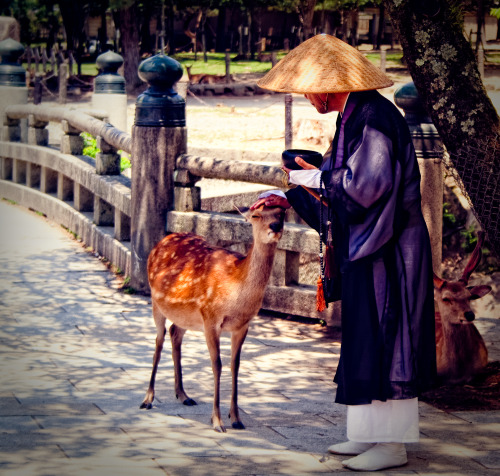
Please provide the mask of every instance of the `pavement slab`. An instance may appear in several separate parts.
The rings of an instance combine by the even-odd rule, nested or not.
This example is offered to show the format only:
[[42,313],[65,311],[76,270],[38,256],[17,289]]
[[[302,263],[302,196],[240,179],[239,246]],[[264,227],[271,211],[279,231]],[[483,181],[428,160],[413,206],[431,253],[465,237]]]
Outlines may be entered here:
[[[210,422],[213,394],[213,378],[204,336],[198,333],[187,333],[183,344],[183,366],[186,392],[199,403],[189,408],[176,400],[169,342],[166,346],[158,373],[155,402],[151,410],[139,409],[149,381],[155,338],[149,297],[120,293],[119,282],[106,266],[62,229],[36,214],[0,201],[0,475],[44,476],[117,475],[280,475],[353,474],[341,465],[347,457],[325,453],[329,445],[345,440],[346,407],[334,404],[335,385],[332,381],[339,358],[340,335],[333,330],[263,314],[256,315],[243,349],[239,386],[239,407],[246,430],[231,429],[228,413],[231,388],[229,337],[222,338],[221,410],[228,432],[215,433]],[[381,475],[500,475],[500,411],[445,412],[420,402],[421,442],[408,445],[409,463],[403,467],[375,473]],[[482,325],[486,341],[498,346],[498,319],[484,317]]]

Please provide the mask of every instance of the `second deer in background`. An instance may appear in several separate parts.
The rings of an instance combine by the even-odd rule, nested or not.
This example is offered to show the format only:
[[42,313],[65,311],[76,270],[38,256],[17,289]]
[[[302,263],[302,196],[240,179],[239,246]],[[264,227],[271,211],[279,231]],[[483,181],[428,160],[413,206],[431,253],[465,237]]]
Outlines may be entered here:
[[187,72],[190,84],[199,84],[203,79],[206,75],[204,74],[191,74],[191,71],[192,65],[188,66],[187,64],[185,67]]
[[434,282],[436,309],[436,355],[438,375],[444,383],[454,384],[468,381],[488,364],[488,352],[483,339],[474,324],[475,315],[471,308],[471,301],[483,297],[493,289],[489,285],[467,286],[470,276],[481,260],[481,248],[484,241],[484,233],[479,233],[477,244],[464,270],[461,278],[457,281],[445,281],[434,274]]

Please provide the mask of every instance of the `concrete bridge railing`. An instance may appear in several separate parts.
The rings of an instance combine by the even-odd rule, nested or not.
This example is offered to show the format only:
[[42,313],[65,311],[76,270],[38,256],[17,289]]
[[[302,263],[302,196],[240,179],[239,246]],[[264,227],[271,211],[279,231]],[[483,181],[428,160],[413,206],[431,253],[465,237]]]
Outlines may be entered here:
[[[140,68],[140,74],[151,87],[137,99],[135,122],[131,136],[105,122],[105,113],[39,105],[10,105],[3,110],[3,126],[0,144],[0,195],[42,213],[67,228],[131,279],[131,287],[147,293],[146,258],[156,242],[169,232],[190,231],[203,236],[210,242],[246,252],[251,241],[251,227],[237,214],[231,211],[233,204],[242,205],[242,193],[225,197],[224,206],[215,211],[204,210],[204,200],[198,183],[203,177],[260,184],[284,189],[282,174],[278,166],[194,156],[187,154],[184,100],[171,88],[178,78],[177,62],[165,56],[157,56],[145,61]],[[276,256],[273,272],[265,297],[263,307],[268,310],[323,319],[331,324],[338,319],[338,309],[331,306],[321,314],[315,310],[315,281],[319,272],[317,263],[318,233],[303,225],[288,222]],[[100,150],[95,159],[83,155],[83,131],[97,137],[97,146]],[[131,154],[132,179],[120,173],[120,150]],[[61,126],[62,135],[58,145],[50,138],[55,122]],[[243,196],[247,206],[256,199],[257,193]],[[23,121],[28,124],[26,133],[22,132]]]

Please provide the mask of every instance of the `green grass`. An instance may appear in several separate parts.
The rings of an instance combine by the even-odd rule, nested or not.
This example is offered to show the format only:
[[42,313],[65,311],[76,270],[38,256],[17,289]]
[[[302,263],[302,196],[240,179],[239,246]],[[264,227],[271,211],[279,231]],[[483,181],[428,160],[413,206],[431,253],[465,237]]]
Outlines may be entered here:
[[[211,52],[207,53],[207,63],[204,62],[204,57],[202,52],[198,52],[196,62],[194,53],[181,53],[171,56],[184,66],[188,65],[192,65],[191,73],[198,74],[202,73],[223,75],[226,71],[225,66],[225,53],[221,53]],[[230,74],[258,73],[265,73],[271,69],[271,62],[267,61],[261,62],[257,60],[239,60],[230,62]],[[387,53],[386,60],[386,66],[402,66],[402,52],[393,52]],[[81,66],[81,72],[85,75],[96,76],[98,72],[95,62],[90,63],[83,63]],[[491,53],[487,53],[485,59],[487,63],[500,64],[500,52],[495,52]],[[380,54],[366,51],[365,55],[371,62],[378,66],[380,63]],[[287,54],[283,51],[278,51],[277,56],[278,61]],[[231,59],[236,57],[237,53],[231,53]],[[27,64],[25,62],[22,67],[27,68]],[[73,66],[74,71],[76,74],[76,65]]]
[[[397,52],[395,53],[387,53],[386,58],[386,67],[397,66],[403,66],[402,60],[403,54],[402,52]],[[379,66],[380,64],[380,53],[373,53],[369,52],[365,54],[366,58],[370,60],[374,65]]]
[[[192,65],[191,73],[196,74],[203,73],[224,75],[226,71],[225,60],[225,53],[219,53],[211,52],[207,54],[207,61],[205,64],[203,54],[198,52],[196,62],[194,53],[180,53],[172,57],[184,66],[188,65]],[[270,70],[272,65],[270,61],[261,62],[257,60],[239,60],[230,62],[230,74],[255,73],[264,73]],[[277,52],[277,59],[279,60],[285,56],[285,52]],[[235,52],[230,54],[231,60],[237,56]]]
[[[82,75],[87,75],[96,76],[98,73],[97,67],[95,63],[82,63],[81,67],[81,71]],[[76,71],[76,66],[74,66],[74,70]]]
[[[194,53],[179,53],[171,57],[175,59],[185,67],[192,65],[191,73],[198,74],[202,73],[223,75],[226,71],[225,60],[225,53],[221,53],[211,52],[207,53],[207,62],[204,61],[204,57],[202,52],[198,52],[196,61]],[[238,55],[235,53],[231,53],[230,74],[261,73],[265,73],[271,69],[272,65],[270,61],[246,60],[231,61]],[[91,63],[82,63],[81,68],[82,74],[87,75],[96,76],[98,72],[95,62]],[[401,65],[402,53],[389,53],[387,56],[387,65],[394,64]],[[366,57],[376,65],[380,64],[380,55],[376,53],[367,53]],[[286,51],[277,51],[277,57],[278,61],[286,55]],[[76,64],[73,71],[76,72]],[[27,64],[22,65],[26,68]]]
[[[82,63],[81,68],[81,74],[84,75],[96,76],[98,73],[97,67],[95,63]],[[41,62],[38,69],[38,73],[43,73],[43,68]],[[73,66],[73,74],[77,74],[77,66],[75,63]],[[22,64],[23,68],[27,70],[28,65],[26,62]],[[47,65],[47,71],[51,70],[51,65],[49,62]],[[32,63],[32,68],[34,68],[34,63]]]
[[496,64],[500,64],[500,52],[496,52],[492,53],[486,53],[485,56],[485,60],[487,63]]

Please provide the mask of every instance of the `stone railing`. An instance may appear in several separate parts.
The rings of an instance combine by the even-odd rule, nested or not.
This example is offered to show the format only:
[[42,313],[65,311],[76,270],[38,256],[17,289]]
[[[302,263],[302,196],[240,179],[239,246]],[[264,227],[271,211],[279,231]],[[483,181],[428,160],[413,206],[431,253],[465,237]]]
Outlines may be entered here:
[[[131,137],[88,113],[56,107],[22,105],[6,107],[6,117],[0,149],[0,188],[2,196],[42,213],[82,238],[85,243],[107,258],[118,268],[130,275],[130,232],[131,180],[120,173],[120,157],[116,150],[130,150]],[[100,150],[95,159],[83,155],[83,130],[97,137],[97,144]],[[55,122],[60,124],[63,133],[58,147],[50,143],[48,125]],[[22,119],[27,119],[27,143],[20,142]]]
[[[131,278],[131,286],[147,293],[146,266],[147,256],[156,242],[169,232],[190,231],[205,237],[209,242],[245,252],[252,240],[251,227],[236,213],[229,213],[235,205],[249,205],[257,196],[256,192],[245,193],[239,192],[224,197],[222,205],[202,196],[200,182],[203,178],[252,183],[282,188],[282,174],[278,166],[194,156],[186,153],[185,103],[172,89],[175,78],[168,84],[164,76],[158,82],[149,69],[143,76],[151,86],[137,101],[135,123],[131,136],[106,123],[103,113],[37,105],[12,105],[5,108],[0,146],[0,195],[44,214],[80,237],[84,243],[92,248]],[[338,320],[338,305],[320,313],[315,310],[315,283],[319,270],[317,262],[318,234],[306,226],[287,222],[276,256],[274,268],[265,296],[263,307],[268,310],[323,319],[331,324]],[[81,132],[87,132],[97,138],[97,145],[100,150],[95,159],[83,155]],[[132,160],[132,179],[120,173],[118,150],[130,153]],[[175,63],[169,57],[161,56],[152,59],[160,62],[167,75],[175,76]],[[55,123],[59,123],[63,133],[57,142],[51,138]],[[23,121],[28,129],[23,131]]]

